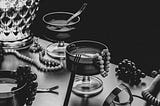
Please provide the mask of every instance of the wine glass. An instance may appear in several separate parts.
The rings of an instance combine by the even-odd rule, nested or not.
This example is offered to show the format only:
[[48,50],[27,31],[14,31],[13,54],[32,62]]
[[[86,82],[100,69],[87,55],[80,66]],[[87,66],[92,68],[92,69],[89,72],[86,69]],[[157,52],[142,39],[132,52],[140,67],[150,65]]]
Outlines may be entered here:
[[76,41],[69,44],[66,48],[66,65],[67,69],[76,75],[72,89],[73,93],[78,94],[76,95],[87,97],[94,96],[100,93],[103,89],[103,83],[101,79],[97,77],[93,76],[94,75],[100,74],[104,76],[106,76],[109,70],[109,66],[110,54],[108,50],[107,46],[99,42],[88,40],[83,40],[79,41]]
[[52,33],[48,35],[45,35],[46,38],[52,41],[54,40],[52,39],[56,39],[58,41],[54,43],[48,45],[46,49],[47,50],[47,54],[52,57],[55,58],[65,58],[65,52],[66,46],[69,44],[64,42],[66,41],[63,40],[65,40],[70,37],[70,36],[69,32],[75,29],[75,24],[76,24],[80,21],[80,17],[78,16],[71,21],[72,22],[66,23],[68,19],[72,16],[73,16],[73,13],[67,12],[50,12],[52,13],[47,13],[47,14],[43,16],[43,21],[47,24],[46,28]]

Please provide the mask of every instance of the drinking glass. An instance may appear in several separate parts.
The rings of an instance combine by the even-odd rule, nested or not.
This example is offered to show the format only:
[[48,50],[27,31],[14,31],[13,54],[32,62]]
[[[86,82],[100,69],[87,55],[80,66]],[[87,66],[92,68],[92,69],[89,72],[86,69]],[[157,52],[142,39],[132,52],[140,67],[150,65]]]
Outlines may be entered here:
[[[103,83],[101,79],[93,75],[101,74],[100,73],[100,69],[99,65],[95,62],[94,57],[97,54],[101,54],[104,49],[107,50],[108,50],[108,47],[105,45],[101,43],[96,41],[86,40],[82,40],[80,41],[76,41],[69,44],[66,48],[66,66],[68,70],[72,73],[76,74],[76,76],[74,80],[74,83],[72,89],[73,93],[78,94],[76,95],[87,97],[94,96],[100,93],[103,89]],[[107,63],[107,59],[105,58],[103,58],[104,63]]]
[[77,17],[70,22],[68,23],[66,23],[69,18],[73,15],[73,13],[67,12],[50,12],[52,13],[47,13],[47,14],[43,16],[43,21],[47,24],[46,28],[50,31],[51,31],[52,34],[50,35],[46,35],[47,39],[50,39],[52,42],[55,38],[57,41],[56,43],[53,43],[47,46],[46,50],[47,50],[48,55],[54,58],[65,58],[65,52],[66,46],[69,44],[64,42],[66,41],[63,40],[65,40],[70,37],[70,36],[69,32],[75,29],[75,24],[76,24],[80,21],[80,17]]
[[20,82],[16,74],[18,73],[11,71],[1,70],[0,73],[0,106],[23,106],[25,105],[27,100],[26,100],[27,98],[26,93],[29,93],[30,95],[30,92],[26,92],[27,87],[27,85],[28,87],[27,82]]

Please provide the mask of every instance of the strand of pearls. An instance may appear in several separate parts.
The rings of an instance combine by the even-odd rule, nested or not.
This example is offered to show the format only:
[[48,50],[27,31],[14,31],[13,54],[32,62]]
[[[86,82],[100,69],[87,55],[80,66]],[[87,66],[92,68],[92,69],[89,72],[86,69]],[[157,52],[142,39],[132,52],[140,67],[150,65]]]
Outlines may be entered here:
[[61,62],[55,59],[49,60],[50,59],[45,59],[44,57],[46,53],[45,54],[45,50],[42,50],[39,54],[39,59],[41,63],[48,67],[54,67],[56,69],[62,68],[60,67],[63,66]]
[[108,76],[109,69],[110,59],[111,59],[109,50],[107,49],[103,49],[103,52],[102,50],[101,54],[96,53],[96,56],[95,54],[94,58],[96,62],[96,63],[100,69],[100,73],[102,77],[104,77]]
[[[43,72],[53,72],[57,70],[59,70],[63,68],[63,64],[60,62],[56,61],[52,61],[52,63],[50,63],[55,65],[51,65],[44,67],[43,67],[37,63],[34,59],[31,58],[21,54],[17,51],[13,49],[5,49],[4,52],[6,54],[12,54],[19,58],[20,59],[24,60],[24,61],[28,62],[33,65],[38,69]],[[42,59],[40,60],[43,60],[42,57],[38,57]]]

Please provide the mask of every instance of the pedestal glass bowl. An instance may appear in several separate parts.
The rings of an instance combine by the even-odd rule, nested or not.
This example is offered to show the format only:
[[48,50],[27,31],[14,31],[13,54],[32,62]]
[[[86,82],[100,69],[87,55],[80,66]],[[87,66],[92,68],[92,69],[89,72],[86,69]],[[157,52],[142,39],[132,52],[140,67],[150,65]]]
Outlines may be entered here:
[[51,56],[57,58],[64,58],[65,56],[65,49],[68,44],[69,43],[65,43],[64,40],[69,37],[70,37],[69,31],[73,31],[71,30],[75,29],[75,24],[76,24],[80,21],[80,17],[77,17],[70,22],[68,23],[66,23],[69,18],[73,15],[73,13],[67,12],[51,12],[53,13],[49,13],[43,16],[43,20],[47,25],[47,27],[46,27],[48,30],[53,32],[52,35],[46,35],[45,37],[49,38],[50,39],[56,39],[58,40],[57,43],[55,43],[48,45],[46,50],[48,51],[47,53]]
[[[103,89],[103,84],[101,80],[97,77],[93,76],[94,75],[100,74],[100,68],[98,64],[94,61],[94,56],[97,54],[101,54],[104,49],[106,49],[108,50],[107,46],[99,42],[87,40],[82,40],[80,41],[76,41],[69,44],[66,48],[66,66],[68,70],[77,75],[75,78],[75,79],[72,90],[75,94],[82,96],[89,97],[89,96],[93,96],[100,93]],[[104,59],[104,63],[108,62],[106,61],[108,60]]]
[[37,10],[38,12],[38,5],[40,0],[0,0],[0,42],[3,42],[4,48],[13,48],[18,49],[26,47],[33,43],[33,37],[30,33],[29,26],[30,26],[32,21],[34,20],[36,15],[35,14]]

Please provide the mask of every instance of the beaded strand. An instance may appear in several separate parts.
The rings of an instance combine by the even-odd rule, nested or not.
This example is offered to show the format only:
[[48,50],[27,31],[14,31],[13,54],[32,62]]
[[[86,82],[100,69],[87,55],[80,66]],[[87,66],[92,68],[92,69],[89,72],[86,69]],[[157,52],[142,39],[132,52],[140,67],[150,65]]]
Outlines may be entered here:
[[[33,65],[38,69],[43,72],[51,72],[52,70],[52,72],[63,68],[63,64],[60,62],[56,61],[52,61],[52,64],[54,64],[54,66],[51,65],[46,67],[42,67],[42,66],[36,63],[36,61],[31,58],[21,54],[17,51],[13,49],[5,49],[4,52],[4,54],[12,54],[19,58],[28,62]],[[49,64],[48,62],[47,64]]]
[[101,54],[96,53],[94,57],[94,59],[96,63],[100,69],[100,73],[102,77],[104,77],[108,76],[109,69],[110,59],[110,53],[108,49],[104,49],[101,53]]

